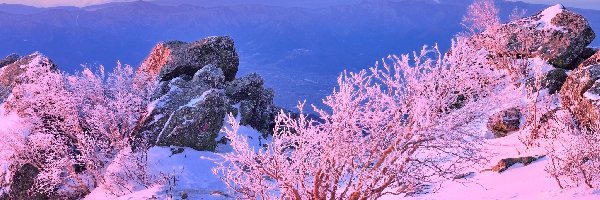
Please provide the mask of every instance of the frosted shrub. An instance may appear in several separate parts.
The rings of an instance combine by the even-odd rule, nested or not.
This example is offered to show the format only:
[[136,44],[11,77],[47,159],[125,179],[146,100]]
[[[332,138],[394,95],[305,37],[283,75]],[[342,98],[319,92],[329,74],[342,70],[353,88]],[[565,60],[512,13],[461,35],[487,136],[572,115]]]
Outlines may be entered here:
[[50,72],[42,67],[32,67],[24,74],[26,82],[15,87],[11,96],[7,101],[6,106],[10,112],[15,112],[32,122],[31,132],[21,144],[24,148],[16,149],[14,157],[15,169],[26,164],[31,164],[40,170],[34,184],[34,192],[46,194],[72,195],[85,194],[104,181],[103,174],[105,168],[118,152],[130,148],[129,143],[136,125],[145,117],[149,93],[152,89],[152,84],[142,84],[136,81],[143,76],[134,74],[132,67],[118,65],[114,71],[105,77],[103,67],[96,74],[85,68],[81,74],[71,75],[55,72]]
[[[412,194],[421,192],[445,179],[450,179],[465,169],[483,160],[479,153],[480,143],[477,125],[481,123],[494,88],[496,77],[493,71],[485,67],[472,67],[478,53],[457,40],[453,46],[452,55],[441,56],[437,48],[425,48],[411,60],[408,55],[393,56],[372,68],[355,73],[342,73],[338,79],[338,87],[323,101],[328,109],[313,108],[324,122],[310,121],[304,113],[296,118],[282,112],[277,116],[272,143],[263,149],[252,149],[243,137],[236,135],[239,125],[231,115],[228,122],[233,126],[225,131],[235,151],[224,156],[226,161],[214,170],[240,198],[249,199],[375,199],[386,194]],[[304,104],[298,106],[302,112]]]
[[495,5],[494,0],[475,0],[472,4],[468,6],[467,10],[467,14],[463,17],[462,21],[462,25],[471,33],[479,33],[489,29],[497,28],[500,24],[500,20],[498,16],[499,10]]
[[558,109],[546,115],[541,122],[544,126],[539,130],[540,132],[539,145],[547,149],[550,162],[546,169],[549,174],[554,177],[559,187],[563,188],[567,187],[586,186],[592,188],[596,188],[600,187],[600,136],[596,133],[600,132],[600,127],[582,127],[578,125],[571,114],[565,110]]

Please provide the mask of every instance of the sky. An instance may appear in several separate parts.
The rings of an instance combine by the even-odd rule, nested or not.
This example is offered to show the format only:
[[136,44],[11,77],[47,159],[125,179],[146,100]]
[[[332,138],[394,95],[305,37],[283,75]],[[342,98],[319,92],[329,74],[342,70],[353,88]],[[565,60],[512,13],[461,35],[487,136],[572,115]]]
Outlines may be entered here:
[[[110,2],[114,2],[133,1],[135,0],[0,0],[0,3],[18,4],[22,4],[34,6],[39,7],[67,6],[78,6],[80,7],[85,6],[105,3]],[[545,4],[553,5],[554,4],[560,3],[568,7],[572,7],[592,9],[600,10],[600,0],[517,0],[530,3]],[[513,1],[518,1],[516,0],[510,0]],[[446,0],[444,1],[450,1]]]
[[0,3],[17,4],[21,4],[39,7],[43,7],[66,6],[76,6],[80,7],[92,5],[106,3],[111,2],[115,2],[134,1],[132,0],[0,0]]

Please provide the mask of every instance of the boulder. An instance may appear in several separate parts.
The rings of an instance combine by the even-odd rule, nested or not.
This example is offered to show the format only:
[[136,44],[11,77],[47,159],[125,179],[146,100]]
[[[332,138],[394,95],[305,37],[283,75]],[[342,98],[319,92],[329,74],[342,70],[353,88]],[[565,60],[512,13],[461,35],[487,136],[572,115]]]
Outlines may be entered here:
[[225,90],[231,104],[239,104],[240,124],[244,125],[248,125],[265,134],[271,133],[274,126],[274,119],[280,108],[273,105],[274,91],[271,89],[264,88],[264,80],[257,74],[253,73],[236,79],[228,84]]
[[35,191],[34,187],[34,182],[40,172],[40,170],[31,164],[24,164],[15,171],[11,180],[12,180],[10,187],[10,191],[8,195],[9,199],[49,199],[48,196]]
[[[600,106],[598,106],[600,99],[600,74],[600,63],[585,66],[580,65],[577,69],[570,73],[565,83],[560,92],[560,97],[562,106],[570,111],[581,125],[592,127],[596,127],[600,126]],[[583,61],[587,64],[590,64],[594,62]]]
[[505,110],[501,111],[493,115],[488,119],[487,128],[494,133],[497,138],[506,136],[509,132],[516,131],[520,129],[521,120],[522,114],[521,116],[521,111],[517,108],[512,108]]
[[168,146],[173,145],[193,148],[197,150],[214,150],[216,143],[215,139],[222,125],[226,110],[226,101],[224,89],[225,78],[221,69],[211,65],[207,65],[193,75],[189,81],[181,77],[175,78],[167,82],[161,82],[159,87],[156,92],[155,100],[149,107],[151,111],[144,121],[142,125],[136,132],[138,137],[148,139],[151,145],[155,145]]
[[264,80],[257,74],[252,74],[239,78],[235,78],[238,69],[239,59],[233,45],[233,41],[228,37],[211,37],[192,43],[186,43],[177,41],[160,43],[153,50],[138,70],[149,75],[148,81],[158,83],[157,88],[153,96],[153,103],[149,106],[152,110],[136,130],[137,142],[148,140],[150,145],[191,147],[197,150],[214,150],[216,143],[215,139],[223,124],[226,113],[241,114],[241,125],[248,125],[264,133],[270,133],[274,122],[274,114],[279,109],[273,105],[274,91],[264,87]]
[[[566,70],[558,68],[556,68],[542,74],[541,76],[540,85],[541,89],[548,89],[548,93],[550,94],[554,94],[558,92],[559,92],[566,80],[568,75]],[[531,77],[531,78],[527,79],[527,85],[529,89],[533,92],[537,92],[538,90],[535,85],[535,78]]]
[[[594,40],[595,34],[584,17],[565,8],[559,4],[546,9],[532,16],[519,19],[502,25],[496,29],[491,29],[472,37],[470,41],[475,47],[488,49],[500,55],[511,55],[516,52],[522,57],[534,57],[538,56],[554,66],[563,69],[572,70],[572,63],[577,61],[581,54],[585,52],[587,46]],[[498,48],[499,43],[501,48]]]
[[543,156],[530,156],[514,158],[508,158],[502,159],[494,166],[489,170],[492,171],[500,173],[501,173],[505,171],[509,168],[515,164],[520,163],[526,166],[537,160],[545,157],[545,155],[541,155]]
[[224,36],[207,37],[197,42],[187,43],[179,41],[162,42],[155,46],[148,57],[141,65],[138,70],[148,73],[152,79],[163,81],[169,81],[183,75],[191,76],[201,68],[210,64],[222,70],[226,81],[233,81],[238,70],[239,58],[235,50],[233,41],[230,37]]

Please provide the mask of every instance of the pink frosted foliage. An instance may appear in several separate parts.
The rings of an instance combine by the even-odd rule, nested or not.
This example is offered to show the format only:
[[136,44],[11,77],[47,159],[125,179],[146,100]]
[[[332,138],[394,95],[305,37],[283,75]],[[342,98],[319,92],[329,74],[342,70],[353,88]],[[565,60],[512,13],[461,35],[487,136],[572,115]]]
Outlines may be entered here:
[[[221,176],[226,183],[240,198],[261,199],[375,199],[385,194],[414,194],[436,186],[441,180],[452,177],[482,160],[478,153],[481,143],[476,124],[480,123],[486,110],[487,99],[493,95],[495,73],[485,67],[471,68],[473,63],[484,62],[477,52],[464,45],[464,41],[455,41],[452,55],[441,56],[437,48],[425,48],[410,59],[409,55],[390,56],[374,67],[354,73],[343,72],[338,79],[338,87],[323,101],[328,109],[313,108],[323,122],[312,121],[302,112],[298,118],[282,111],[277,117],[272,142],[267,148],[252,149],[243,137],[236,135],[239,125],[232,116],[228,117],[231,128],[225,130],[235,151],[224,156],[226,161],[212,171]],[[297,107],[302,111],[304,102]]]
[[[11,159],[16,170],[23,164],[31,164],[40,170],[40,174],[36,178],[33,190],[43,193],[86,193],[103,182],[104,169],[119,151],[130,148],[131,135],[136,126],[145,115],[149,93],[153,84],[143,84],[138,81],[142,75],[136,75],[131,66],[123,66],[119,63],[113,72],[106,76],[101,66],[96,74],[86,67],[80,74],[72,75],[51,71],[47,67],[39,66],[30,66],[23,76],[26,82],[15,87],[10,98],[6,102],[7,111],[18,114],[32,124],[30,132],[25,139],[12,143],[17,143],[12,150],[15,152]],[[4,135],[10,135],[15,133],[0,133]]]

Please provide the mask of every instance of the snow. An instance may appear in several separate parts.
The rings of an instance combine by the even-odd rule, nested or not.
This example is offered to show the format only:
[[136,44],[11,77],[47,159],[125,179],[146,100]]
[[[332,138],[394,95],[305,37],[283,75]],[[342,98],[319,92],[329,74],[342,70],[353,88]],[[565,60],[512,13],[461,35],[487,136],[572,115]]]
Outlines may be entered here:
[[[481,172],[482,170],[487,169],[494,165],[502,158],[517,157],[540,155],[544,152],[543,149],[526,149],[519,140],[519,136],[526,133],[524,130],[505,137],[496,139],[491,139],[486,146],[497,155],[490,157],[490,163],[484,167],[479,169],[473,169],[474,174],[461,182],[457,182],[449,181],[442,185],[441,189],[432,193],[405,198],[417,200],[442,199],[450,200],[455,199],[540,199],[548,200],[577,199],[600,199],[600,190],[589,189],[584,187],[567,189],[561,190],[558,186],[553,178],[545,171],[545,167],[548,163],[549,159],[543,158],[526,166],[519,164],[514,165],[503,173],[491,172],[492,171]],[[389,200],[398,199],[398,196],[388,195],[380,199],[385,200]]]
[[560,4],[556,4],[556,5],[550,7],[546,9],[540,13],[541,18],[538,22],[538,27],[540,27],[546,29],[551,29],[560,30],[563,28],[559,27],[558,27],[551,23],[552,19],[557,15],[565,10],[564,6]]
[[[216,149],[216,152],[202,151],[197,151],[190,148],[184,148],[183,153],[172,154],[171,148],[179,148],[177,147],[154,147],[149,150],[148,155],[150,170],[156,173],[162,172],[162,173],[175,176],[176,182],[171,192],[168,184],[156,185],[146,189],[136,191],[130,194],[118,197],[110,194],[110,192],[101,187],[94,189],[85,199],[91,200],[96,199],[115,199],[126,200],[149,199],[153,198],[162,199],[168,199],[170,194],[175,199],[180,199],[180,195],[185,192],[188,196],[188,199],[233,199],[226,186],[223,181],[212,173],[212,168],[216,167],[222,160],[222,154],[233,151],[231,145],[225,145],[219,144]],[[257,150],[261,147],[261,144],[270,141],[261,138],[261,133],[248,126],[240,126],[239,134],[247,137],[251,146]],[[228,127],[227,122],[223,127]],[[241,117],[237,115],[237,121]],[[109,169],[114,166],[110,165]]]
[[[10,176],[9,165],[11,164],[8,162],[10,157],[13,153],[13,149],[9,146],[11,142],[16,142],[12,140],[20,140],[25,137],[29,131],[27,123],[20,117],[14,112],[8,113],[5,109],[5,103],[0,103],[0,136],[3,140],[0,140],[0,178],[8,179]],[[0,195],[4,192],[4,188],[0,187]],[[6,174],[6,177],[2,177],[3,174]],[[16,134],[22,134],[20,136]]]
[[599,100],[600,100],[600,95],[592,92],[588,90],[589,91],[587,91],[582,95],[586,98],[594,101]]

